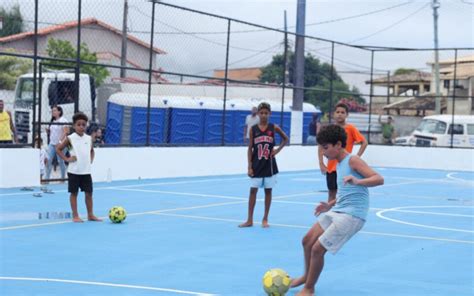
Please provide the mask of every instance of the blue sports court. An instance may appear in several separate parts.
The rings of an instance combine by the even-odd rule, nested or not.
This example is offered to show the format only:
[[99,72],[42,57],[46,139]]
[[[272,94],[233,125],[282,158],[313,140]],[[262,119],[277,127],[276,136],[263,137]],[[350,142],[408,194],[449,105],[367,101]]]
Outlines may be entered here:
[[[316,220],[313,214],[316,203],[327,198],[325,178],[317,171],[279,173],[270,215],[270,229],[264,229],[259,225],[263,212],[263,191],[259,192],[253,228],[241,229],[236,226],[246,219],[249,184],[249,179],[242,175],[95,183],[94,202],[95,213],[104,218],[104,222],[72,223],[57,213],[70,211],[66,185],[51,186],[55,193],[34,197],[35,192],[7,189],[0,189],[0,290],[3,295],[263,295],[262,277],[266,270],[276,267],[284,269],[292,276],[299,276],[303,270],[302,237]],[[474,193],[474,173],[434,170],[375,168],[385,177],[385,185],[370,189],[371,207],[368,220],[362,231],[349,241],[336,256],[327,253],[324,270],[316,287],[317,296],[371,296],[386,295],[468,296],[474,294]],[[129,215],[123,224],[112,224],[107,217],[108,209],[116,205],[124,206]],[[80,213],[86,214],[82,193],[78,200]],[[296,295],[296,289],[286,295]]]

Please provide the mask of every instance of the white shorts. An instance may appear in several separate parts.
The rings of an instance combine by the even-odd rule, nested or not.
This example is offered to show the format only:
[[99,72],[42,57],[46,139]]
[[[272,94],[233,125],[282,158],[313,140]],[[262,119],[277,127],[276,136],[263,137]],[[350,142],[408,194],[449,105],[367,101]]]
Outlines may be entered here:
[[251,178],[251,183],[250,187],[253,188],[259,188],[272,189],[275,185],[277,183],[276,179],[276,175],[274,175],[270,177],[256,178]]
[[318,222],[324,231],[322,235],[318,238],[321,245],[325,247],[327,251],[331,252],[332,254],[336,254],[349,239],[362,228],[365,223],[365,221],[361,219],[345,213],[335,212],[331,211],[329,212],[323,213],[320,217]]

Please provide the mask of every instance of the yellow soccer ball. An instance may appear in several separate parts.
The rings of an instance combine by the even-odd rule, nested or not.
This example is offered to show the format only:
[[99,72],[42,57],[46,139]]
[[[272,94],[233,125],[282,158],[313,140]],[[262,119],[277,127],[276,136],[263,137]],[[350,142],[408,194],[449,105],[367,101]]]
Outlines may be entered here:
[[109,216],[110,220],[114,223],[119,223],[123,222],[126,218],[127,214],[125,209],[123,207],[119,206],[113,206],[109,211]]
[[284,296],[289,289],[291,280],[289,276],[285,271],[281,269],[275,268],[276,269],[271,269],[266,272],[263,277],[263,287],[267,295],[274,296]]

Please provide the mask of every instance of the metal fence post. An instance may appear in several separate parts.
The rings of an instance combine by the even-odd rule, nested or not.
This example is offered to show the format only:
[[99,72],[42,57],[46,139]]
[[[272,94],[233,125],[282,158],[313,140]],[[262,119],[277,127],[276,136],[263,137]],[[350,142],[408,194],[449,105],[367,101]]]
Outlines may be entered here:
[[82,0],[78,0],[78,18],[77,39],[76,64],[75,79],[75,86],[74,95],[75,99],[74,106],[74,111],[75,113],[79,111],[79,95],[80,89],[79,91],[80,81],[80,67],[81,59],[80,55],[81,51],[81,29],[82,7]]
[[284,46],[283,67],[283,73],[282,79],[283,77],[282,92],[281,110],[280,121],[280,128],[283,129],[284,121],[284,106],[285,94],[286,84],[288,83],[287,78],[290,75],[287,75],[288,68],[287,67],[288,44],[288,34],[285,30],[284,37]]
[[455,49],[455,59],[454,68],[453,85],[452,104],[452,122],[451,127],[452,125],[451,132],[451,147],[449,148],[453,148],[454,140],[454,123],[455,110],[456,90],[457,70],[457,63],[458,51],[459,50]]
[[147,111],[147,115],[146,136],[146,146],[150,146],[150,138],[151,104],[151,91],[153,64],[153,58],[154,36],[154,28],[155,12],[155,8],[156,2],[152,1],[152,7],[151,30],[150,47],[149,56],[149,70],[148,68],[149,74],[148,78]]
[[231,20],[229,18],[228,20],[227,36],[226,51],[225,74],[224,87],[223,110],[222,129],[222,136],[221,145],[225,145],[225,133],[226,113],[226,105],[227,93],[228,75],[229,55],[230,35],[231,24]]
[[333,89],[334,71],[334,52],[335,46],[334,42],[331,42],[331,63],[330,82],[329,103],[329,113],[328,115],[329,123],[331,123],[331,117],[333,106],[332,108],[333,98]]
[[371,122],[372,109],[373,91],[373,79],[374,61],[374,50],[371,50],[371,63],[370,82],[370,94],[369,111],[368,130],[367,140],[369,144],[370,142]]
[[[34,28],[34,45],[33,68],[33,104],[32,117],[33,115],[32,122],[32,144],[33,149],[35,146],[35,137],[41,138],[41,124],[39,121],[39,127],[37,132],[36,123],[36,118],[37,114],[36,110],[37,98],[37,76],[38,44],[38,12],[39,0],[35,0],[35,5]],[[41,110],[38,111],[41,112]]]

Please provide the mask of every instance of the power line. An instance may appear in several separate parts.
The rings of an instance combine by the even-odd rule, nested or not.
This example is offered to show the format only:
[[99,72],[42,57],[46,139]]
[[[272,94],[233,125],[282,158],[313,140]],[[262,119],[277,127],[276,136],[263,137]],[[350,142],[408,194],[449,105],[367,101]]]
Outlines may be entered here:
[[[234,65],[241,62],[248,60],[249,60],[254,57],[264,53],[275,53],[274,51],[270,51],[270,49],[272,49],[281,45],[281,42],[278,43],[270,47],[259,52],[243,58],[241,59],[228,64],[229,65]],[[205,73],[219,68],[220,67],[213,67],[215,68],[204,70],[194,74],[195,75],[197,75]],[[222,66],[221,67],[222,69]]]
[[410,1],[384,8],[360,14],[344,17],[339,18],[335,19],[318,22],[309,24],[306,25],[306,27],[310,26],[319,25],[336,22],[343,21],[356,18],[370,15],[385,11],[391,10],[400,7],[405,6],[409,4],[413,4],[415,2],[411,1]]
[[[177,31],[180,32],[185,35],[188,35],[194,38],[198,39],[217,45],[225,47],[227,47],[227,44],[222,43],[202,37],[198,36],[195,34],[187,32],[175,27],[155,19],[153,21]],[[229,45],[229,48],[231,48],[244,51],[257,52],[262,52],[260,51],[262,50],[245,48],[234,46]],[[150,16],[143,12],[135,6],[131,6],[129,7],[133,8],[141,14],[151,19],[151,16]]]
[[353,40],[348,42],[350,44],[352,44],[359,41],[367,39],[373,36],[388,30],[394,27],[403,22],[411,17],[415,15],[431,4],[429,3],[427,3],[412,13],[405,17],[386,27],[371,34]]
[[463,4],[472,5],[474,5],[474,2],[472,2],[465,0],[460,0]]

